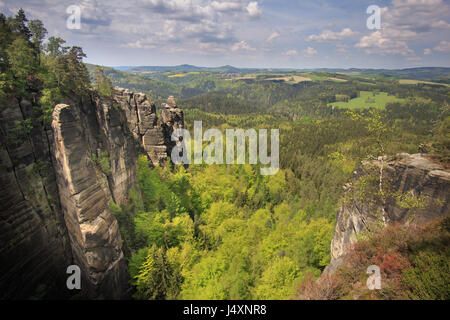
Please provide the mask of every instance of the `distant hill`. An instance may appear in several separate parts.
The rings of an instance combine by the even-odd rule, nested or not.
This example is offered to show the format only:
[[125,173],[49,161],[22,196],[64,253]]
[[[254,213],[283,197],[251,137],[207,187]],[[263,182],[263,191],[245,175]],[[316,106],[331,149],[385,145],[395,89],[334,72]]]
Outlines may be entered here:
[[450,78],[450,68],[436,67],[423,67],[419,68],[413,68],[393,70],[383,69],[350,69],[350,71],[354,71],[359,72],[365,74],[382,74],[399,78],[414,79],[424,80],[429,79],[443,79]]
[[335,73],[347,73],[370,74],[379,74],[391,77],[407,79],[427,80],[446,79],[450,79],[450,68],[440,67],[427,67],[400,69],[368,69],[352,68],[348,69],[334,68],[302,69],[276,68],[239,68],[228,65],[217,67],[202,67],[186,64],[175,66],[118,66],[113,68],[122,71],[139,73],[144,72],[198,72],[205,71],[229,73],[271,72],[309,72],[313,71]]
[[113,68],[121,71],[132,72],[193,72],[210,71],[215,72],[234,73],[238,73],[245,72],[245,70],[257,70],[255,69],[240,69],[229,65],[218,67],[200,67],[192,65],[186,64],[175,66],[119,66]]
[[[121,69],[101,66],[104,72],[110,79],[113,85],[129,89],[133,91],[148,93],[151,92],[151,95],[154,100],[160,100],[167,99],[168,96],[173,95],[179,96],[181,87],[171,83],[158,81],[159,80],[150,79],[131,73],[123,68]],[[90,74],[91,78],[94,78],[97,65],[89,64],[85,64]]]

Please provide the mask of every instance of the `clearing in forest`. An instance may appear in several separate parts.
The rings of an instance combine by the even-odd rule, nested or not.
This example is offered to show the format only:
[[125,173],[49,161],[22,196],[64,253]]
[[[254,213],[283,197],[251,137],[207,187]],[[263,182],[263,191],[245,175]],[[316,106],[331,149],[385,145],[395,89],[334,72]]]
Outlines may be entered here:
[[341,108],[354,109],[359,109],[373,107],[379,109],[384,109],[388,103],[399,102],[403,101],[405,99],[398,98],[394,96],[387,94],[389,93],[383,92],[378,93],[367,91],[361,91],[359,97],[351,99],[347,102],[343,101],[329,103],[328,105],[337,107]]

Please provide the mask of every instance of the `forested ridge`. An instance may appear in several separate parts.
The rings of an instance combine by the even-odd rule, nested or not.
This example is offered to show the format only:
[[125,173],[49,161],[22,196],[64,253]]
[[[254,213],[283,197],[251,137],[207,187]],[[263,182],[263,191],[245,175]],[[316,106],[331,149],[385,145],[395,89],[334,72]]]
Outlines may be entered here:
[[[448,161],[449,138],[448,134],[449,108],[447,102],[449,90],[444,86],[418,84],[414,86],[401,84],[395,79],[366,80],[338,75],[347,82],[327,81],[334,74],[326,74],[325,80],[293,84],[253,79],[228,81],[218,74],[207,73],[202,75],[188,75],[164,82],[164,73],[154,77],[168,88],[176,86],[171,93],[180,98],[177,103],[184,109],[186,128],[192,129],[193,121],[202,120],[204,128],[280,128],[280,159],[281,169],[277,175],[270,177],[259,176],[257,168],[250,166],[198,166],[149,169],[144,156],[139,159],[139,187],[131,195],[132,202],[128,208],[114,207],[119,220],[132,216],[123,232],[128,240],[131,283],[136,290],[134,297],[140,299],[288,299],[297,297],[297,286],[304,290],[311,278],[317,278],[329,261],[329,249],[335,223],[335,214],[342,201],[342,189],[362,160],[375,159],[382,155],[394,155],[401,152],[415,153],[424,151],[434,155],[437,161]],[[375,96],[381,92],[397,98],[399,102],[389,103],[384,107],[375,106],[358,109],[332,108],[329,104],[345,97],[346,101],[358,97],[361,91],[371,92]],[[143,76],[123,73],[122,77],[150,81]],[[122,78],[120,85],[133,86]]]

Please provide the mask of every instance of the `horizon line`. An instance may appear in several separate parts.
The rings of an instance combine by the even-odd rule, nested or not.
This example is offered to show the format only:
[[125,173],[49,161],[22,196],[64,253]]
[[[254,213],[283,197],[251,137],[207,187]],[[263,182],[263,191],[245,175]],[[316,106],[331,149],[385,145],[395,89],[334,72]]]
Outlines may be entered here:
[[[442,66],[422,66],[410,67],[398,68],[376,67],[309,67],[305,67],[301,68],[297,67],[239,67],[231,65],[208,66],[204,66],[189,64],[165,65],[148,65],[142,64],[144,65],[103,65],[103,66],[112,68],[125,67],[172,67],[189,66],[193,67],[202,68],[216,69],[226,67],[230,67],[238,69],[279,69],[302,70],[309,70],[332,69],[349,70],[353,69],[376,70],[393,70],[391,71],[400,70],[416,69],[437,68],[450,69],[450,66],[446,67]],[[98,64],[86,62],[86,63],[98,65]]]

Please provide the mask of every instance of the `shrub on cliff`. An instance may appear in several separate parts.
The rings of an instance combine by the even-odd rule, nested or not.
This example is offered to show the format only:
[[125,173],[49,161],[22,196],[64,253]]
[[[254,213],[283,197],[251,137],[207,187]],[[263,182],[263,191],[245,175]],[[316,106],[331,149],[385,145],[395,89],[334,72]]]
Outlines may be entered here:
[[[450,285],[447,278],[450,273],[450,216],[421,225],[415,226],[396,225],[387,227],[377,234],[371,236],[367,239],[358,241],[349,252],[340,268],[333,275],[322,275],[317,281],[310,277],[305,279],[299,286],[299,298],[304,299],[428,299],[450,299]],[[381,278],[381,290],[370,290],[366,287],[367,275],[366,270],[369,265],[376,265],[380,268]]]

